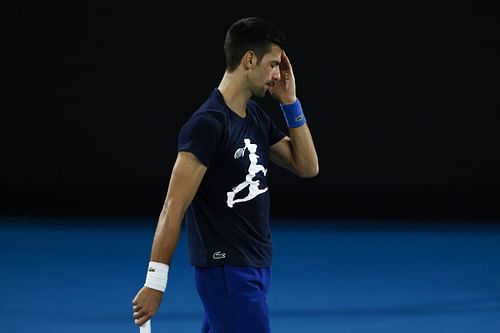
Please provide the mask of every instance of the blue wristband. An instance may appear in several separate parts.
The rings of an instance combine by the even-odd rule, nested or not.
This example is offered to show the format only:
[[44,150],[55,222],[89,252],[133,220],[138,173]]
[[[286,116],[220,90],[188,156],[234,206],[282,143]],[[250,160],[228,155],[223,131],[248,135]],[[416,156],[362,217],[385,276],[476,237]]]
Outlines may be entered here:
[[304,125],[306,121],[299,99],[296,99],[296,101],[290,104],[280,104],[282,110],[288,127],[291,128],[295,128]]

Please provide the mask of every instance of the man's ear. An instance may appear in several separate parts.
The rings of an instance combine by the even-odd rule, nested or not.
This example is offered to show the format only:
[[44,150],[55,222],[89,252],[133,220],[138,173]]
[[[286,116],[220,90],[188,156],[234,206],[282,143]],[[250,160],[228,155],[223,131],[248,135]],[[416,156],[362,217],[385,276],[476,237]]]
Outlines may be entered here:
[[254,66],[257,62],[257,58],[255,53],[252,51],[247,51],[244,55],[242,61],[245,69],[249,69]]

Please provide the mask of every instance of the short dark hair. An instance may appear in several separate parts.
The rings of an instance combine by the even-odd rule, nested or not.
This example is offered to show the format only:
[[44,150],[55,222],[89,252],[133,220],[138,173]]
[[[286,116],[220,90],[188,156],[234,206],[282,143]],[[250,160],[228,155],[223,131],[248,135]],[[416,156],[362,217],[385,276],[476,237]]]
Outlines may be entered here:
[[224,47],[226,62],[226,70],[233,71],[237,68],[244,54],[250,50],[254,51],[257,57],[257,61],[260,61],[265,54],[271,50],[272,44],[275,44],[284,49],[286,45],[286,38],[282,32],[275,26],[269,22],[259,17],[247,17],[238,20],[231,25],[227,31],[225,39]]

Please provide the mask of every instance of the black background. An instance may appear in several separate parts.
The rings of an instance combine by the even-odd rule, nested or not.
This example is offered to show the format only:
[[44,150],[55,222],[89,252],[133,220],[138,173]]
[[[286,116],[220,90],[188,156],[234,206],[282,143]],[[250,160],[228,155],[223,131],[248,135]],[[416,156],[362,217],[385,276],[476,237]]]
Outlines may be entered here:
[[[229,7],[201,7],[194,3],[181,4],[107,1],[54,3],[20,1],[10,6],[7,21],[2,24],[8,36],[4,70],[7,102],[1,113],[1,131],[0,214],[19,216],[78,216],[156,217],[161,209],[175,155],[179,127],[218,84],[224,72],[223,42],[226,29],[237,18],[256,15],[271,20],[285,32],[289,41],[287,52],[294,67],[299,95],[315,140],[320,162],[320,175],[311,179],[301,179],[273,165],[269,171],[273,218],[358,218],[456,220],[499,220],[500,159],[499,106],[500,14],[494,2],[462,1],[429,5],[361,3],[296,6],[278,3],[233,4]],[[281,127],[285,128],[278,105],[269,97],[259,100]]]

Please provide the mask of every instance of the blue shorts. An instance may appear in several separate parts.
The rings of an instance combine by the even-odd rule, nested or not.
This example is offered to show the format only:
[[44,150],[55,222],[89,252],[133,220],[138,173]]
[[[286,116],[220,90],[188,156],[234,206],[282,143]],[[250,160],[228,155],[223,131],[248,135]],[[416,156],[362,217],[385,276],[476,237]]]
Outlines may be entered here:
[[267,296],[270,279],[270,268],[262,268],[226,266],[211,268],[205,268],[195,267],[195,283],[205,311],[202,327],[202,333],[269,333],[270,329]]

